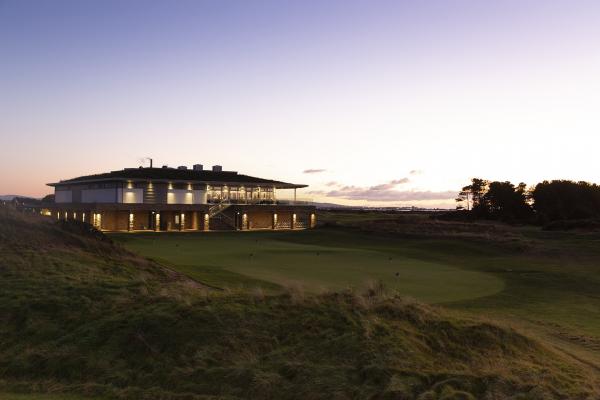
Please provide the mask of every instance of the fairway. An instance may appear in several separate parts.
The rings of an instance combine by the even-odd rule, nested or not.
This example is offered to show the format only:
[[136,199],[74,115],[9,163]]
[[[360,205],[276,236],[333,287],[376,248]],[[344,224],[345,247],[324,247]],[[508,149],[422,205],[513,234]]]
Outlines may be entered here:
[[362,288],[374,281],[382,281],[390,289],[425,302],[438,303],[459,301],[491,295],[503,290],[503,281],[494,275],[483,272],[465,270],[440,263],[425,261],[398,254],[355,247],[330,246],[296,243],[280,239],[292,239],[296,233],[244,232],[225,233],[191,233],[129,234],[111,235],[129,249],[162,262],[200,281],[217,287],[274,288],[281,286],[301,286],[305,291],[314,292],[343,289],[349,287]]

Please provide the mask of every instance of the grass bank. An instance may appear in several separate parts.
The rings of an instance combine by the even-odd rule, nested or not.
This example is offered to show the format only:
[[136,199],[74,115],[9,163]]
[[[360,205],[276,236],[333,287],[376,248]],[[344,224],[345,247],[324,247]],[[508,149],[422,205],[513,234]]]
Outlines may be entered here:
[[223,292],[211,290],[122,249],[86,227],[19,215],[0,209],[0,276],[0,392],[49,391],[56,397],[64,393],[107,398],[140,399],[274,399],[361,399],[365,398],[448,399],[497,398],[540,399],[581,399],[598,397],[597,375],[580,363],[519,332],[485,320],[470,318],[400,297],[378,285],[352,290],[337,290],[317,295],[295,288],[274,295],[265,290]]

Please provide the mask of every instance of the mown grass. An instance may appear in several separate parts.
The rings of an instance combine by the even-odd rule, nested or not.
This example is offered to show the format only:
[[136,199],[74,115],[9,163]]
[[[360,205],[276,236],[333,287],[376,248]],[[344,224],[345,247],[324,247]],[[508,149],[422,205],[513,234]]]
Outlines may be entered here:
[[446,264],[421,260],[384,249],[370,249],[365,247],[366,242],[358,246],[345,244],[329,245],[327,236],[319,232],[319,240],[308,243],[295,242],[295,234],[300,238],[310,232],[296,233],[210,233],[112,235],[114,239],[124,243],[127,248],[164,263],[194,278],[218,287],[275,289],[292,285],[302,286],[304,290],[316,293],[328,290],[339,290],[351,287],[361,288],[373,281],[385,281],[388,288],[423,301],[434,303],[457,301],[491,295],[502,290],[504,281],[492,275],[453,267]]

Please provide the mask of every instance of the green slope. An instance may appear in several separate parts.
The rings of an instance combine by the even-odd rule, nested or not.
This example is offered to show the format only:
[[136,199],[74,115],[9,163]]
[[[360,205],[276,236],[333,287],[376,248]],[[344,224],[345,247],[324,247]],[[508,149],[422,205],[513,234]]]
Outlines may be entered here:
[[594,371],[511,329],[416,303],[387,293],[379,286],[353,291],[343,291],[314,295],[293,289],[277,295],[265,295],[262,291],[228,293],[211,291],[114,246],[84,226],[22,216],[0,208],[0,393],[30,391],[77,394],[92,397],[131,399],[421,399],[517,398],[522,399],[583,399],[598,396],[598,378]]

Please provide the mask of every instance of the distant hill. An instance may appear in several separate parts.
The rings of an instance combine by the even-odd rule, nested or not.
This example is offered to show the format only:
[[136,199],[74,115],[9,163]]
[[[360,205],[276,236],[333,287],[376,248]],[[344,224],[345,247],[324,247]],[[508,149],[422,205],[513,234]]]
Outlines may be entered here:
[[327,203],[313,202],[312,205],[316,206],[317,209],[327,209],[340,208],[338,209],[350,208],[349,206],[337,204],[335,203]]
[[0,201],[11,201],[16,198],[24,199],[39,200],[38,198],[30,197],[31,196],[13,195],[0,195]]

